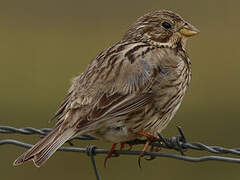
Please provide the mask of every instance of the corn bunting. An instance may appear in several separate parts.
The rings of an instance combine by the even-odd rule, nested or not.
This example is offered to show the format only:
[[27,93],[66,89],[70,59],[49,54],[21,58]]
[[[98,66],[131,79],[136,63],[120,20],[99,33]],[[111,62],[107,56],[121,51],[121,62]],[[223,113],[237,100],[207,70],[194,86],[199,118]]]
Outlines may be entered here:
[[143,149],[141,154],[142,156],[151,140],[166,127],[177,111],[183,99],[191,78],[191,64],[186,51],[186,42],[189,37],[199,33],[197,29],[178,15],[170,11],[164,10],[149,13],[141,17],[130,27],[121,40],[103,51],[92,61],[85,71],[74,79],[71,87],[65,99],[64,99],[54,117],[58,120],[53,130],[30,149],[15,160],[14,165],[18,165],[31,159],[37,167],[38,167],[48,160],[55,151],[68,140],[74,136],[82,134],[89,134],[99,139],[114,143],[107,157],[111,157],[117,143],[121,143],[138,138],[144,137],[148,140]]

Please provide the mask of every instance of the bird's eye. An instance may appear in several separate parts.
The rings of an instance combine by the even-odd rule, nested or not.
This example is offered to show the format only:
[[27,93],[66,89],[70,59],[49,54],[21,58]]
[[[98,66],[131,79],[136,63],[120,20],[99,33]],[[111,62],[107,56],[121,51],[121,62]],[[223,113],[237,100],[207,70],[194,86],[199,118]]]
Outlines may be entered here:
[[163,27],[166,29],[170,29],[171,28],[171,24],[167,23],[169,22],[164,21],[162,24],[162,28]]

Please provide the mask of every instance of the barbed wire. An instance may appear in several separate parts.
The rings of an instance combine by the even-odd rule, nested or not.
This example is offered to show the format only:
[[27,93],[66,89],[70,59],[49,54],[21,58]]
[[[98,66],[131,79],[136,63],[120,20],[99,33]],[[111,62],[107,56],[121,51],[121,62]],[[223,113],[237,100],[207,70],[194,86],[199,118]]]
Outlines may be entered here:
[[[165,157],[170,158],[192,162],[215,161],[221,161],[235,163],[240,163],[240,158],[229,157],[223,156],[215,156],[215,155],[195,157],[187,156],[183,153],[189,149],[194,150],[205,151],[216,154],[225,154],[240,155],[240,148],[226,148],[218,146],[210,146],[197,142],[187,142],[187,141],[181,127],[177,127],[180,135],[175,137],[167,138],[162,137],[161,134],[158,134],[159,138],[149,144],[153,147],[157,147],[176,150],[181,154],[168,153],[164,152],[145,152],[144,155],[151,157],[145,160],[152,160],[158,157]],[[108,154],[110,150],[104,149],[100,149],[93,145],[89,145],[85,148],[75,147],[67,147],[65,146],[58,149],[58,151],[62,151],[77,152],[86,153],[90,157],[97,180],[101,179],[99,174],[97,168],[94,156],[98,154]],[[16,128],[8,126],[0,126],[0,133],[7,134],[19,134],[32,135],[34,134],[45,135],[51,131],[51,128],[38,129],[30,127],[20,128]],[[11,139],[0,140],[0,146],[8,144],[14,145],[26,148],[30,148],[34,145],[22,142],[17,140]],[[113,154],[120,155],[139,155],[140,151],[126,150],[115,150]],[[73,138],[68,141],[70,145],[74,145],[72,143],[73,140],[97,140],[89,135],[83,135],[79,136]],[[131,146],[135,145],[144,144],[146,143],[146,140],[136,139],[137,140],[127,142],[125,143]]]

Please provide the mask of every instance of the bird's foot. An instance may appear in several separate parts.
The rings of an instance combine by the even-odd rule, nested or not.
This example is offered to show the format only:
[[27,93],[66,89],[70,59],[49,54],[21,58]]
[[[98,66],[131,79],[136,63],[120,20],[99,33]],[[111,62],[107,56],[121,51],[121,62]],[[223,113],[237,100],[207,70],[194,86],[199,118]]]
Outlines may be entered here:
[[[106,169],[107,160],[113,157],[119,157],[119,154],[114,154],[115,148],[116,150],[117,143],[114,143],[111,148],[108,154],[105,158],[104,162],[104,166]],[[120,144],[120,151],[124,149],[125,145],[124,141],[123,143],[122,141]],[[129,147],[132,148],[132,146]]]
[[[150,149],[150,152],[158,152],[162,150],[162,148],[160,147],[156,147],[152,145]],[[156,156],[151,155],[150,157],[144,159],[147,160],[148,160],[148,161],[156,159]],[[164,143],[160,142],[158,143],[162,144]]]
[[[151,143],[159,140],[158,134],[156,133],[153,134],[147,131],[142,130],[140,131],[136,134],[141,135],[147,138],[147,140],[144,146],[139,155],[138,160],[138,164],[141,169],[141,159],[144,155],[147,149]],[[148,160],[152,160],[156,158],[157,157],[152,156],[149,158],[146,159]],[[158,146],[155,150],[157,152],[158,152],[162,149],[159,147]],[[154,146],[151,146],[151,147],[150,151],[152,152],[154,151]],[[159,143],[161,143],[160,141]]]

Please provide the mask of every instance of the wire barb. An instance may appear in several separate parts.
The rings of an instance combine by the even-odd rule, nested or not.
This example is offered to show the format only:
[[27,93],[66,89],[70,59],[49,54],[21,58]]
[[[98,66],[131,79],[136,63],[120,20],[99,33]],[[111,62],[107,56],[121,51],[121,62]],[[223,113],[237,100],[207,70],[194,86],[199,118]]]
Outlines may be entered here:
[[186,148],[185,148],[181,145],[187,143],[187,141],[183,132],[182,128],[179,126],[177,126],[178,131],[180,135],[180,136],[173,137],[169,138],[163,138],[160,133],[157,133],[159,137],[159,141],[162,141],[168,149],[174,149],[178,151],[184,156],[184,151],[186,151]]
[[[224,147],[216,146],[208,146],[198,142],[187,142],[186,138],[180,126],[178,126],[179,136],[168,138],[163,137],[158,133],[159,138],[149,144],[153,147],[156,148],[174,149],[182,154],[167,153],[165,152],[156,152],[152,151],[148,152],[144,152],[144,156],[148,156],[154,159],[157,157],[165,157],[170,158],[192,162],[197,162],[210,161],[214,160],[217,161],[221,161],[235,163],[240,163],[240,158],[227,157],[223,156],[209,156],[193,157],[184,155],[184,151],[191,149],[191,150],[206,151],[210,153],[219,154],[225,154],[240,155],[240,148],[233,148],[229,149]],[[76,147],[70,146],[72,147],[62,147],[57,150],[60,151],[79,152],[86,153],[90,157],[94,170],[97,180],[101,179],[97,169],[95,159],[95,155],[100,154],[108,154],[110,150],[104,149],[99,149],[94,145],[90,145],[85,148]],[[16,128],[8,126],[0,126],[0,133],[7,134],[21,134],[32,135],[34,134],[45,135],[51,131],[51,128],[36,129],[31,127],[21,128]],[[4,139],[0,141],[0,146],[9,144],[18,146],[26,148],[31,148],[33,145],[12,139]],[[126,150],[115,150],[113,154],[120,155],[139,155],[140,151]],[[89,135],[83,135],[70,139],[70,143],[73,140],[97,140]],[[126,142],[131,148],[134,145],[145,144],[146,140],[135,139],[137,140]]]

